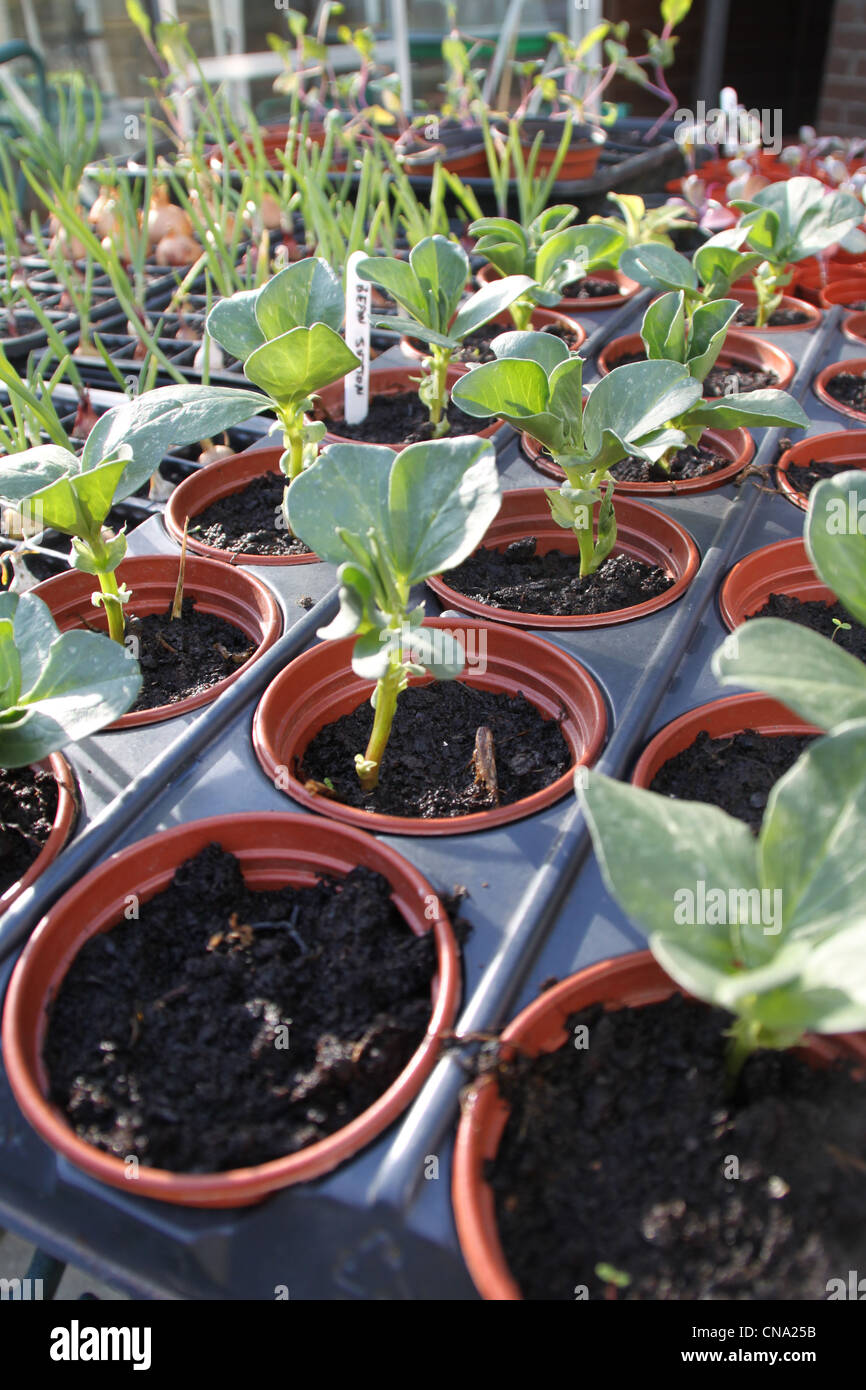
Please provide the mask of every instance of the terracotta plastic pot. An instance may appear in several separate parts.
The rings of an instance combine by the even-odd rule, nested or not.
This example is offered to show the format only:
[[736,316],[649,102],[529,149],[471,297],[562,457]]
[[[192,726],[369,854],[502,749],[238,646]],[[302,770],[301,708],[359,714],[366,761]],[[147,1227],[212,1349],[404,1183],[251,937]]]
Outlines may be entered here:
[[[586,330],[575,320],[560,311],[538,308],[533,311],[530,322],[530,329],[542,332],[545,328],[556,327],[566,330],[574,336],[575,342],[571,352],[577,352],[587,338]],[[401,347],[404,353],[419,360],[428,355],[428,350],[416,339],[403,335],[400,340]],[[499,327],[502,332],[514,331],[514,323],[508,309],[491,320],[492,325]]]
[[[782,310],[796,311],[807,316],[804,322],[775,327],[767,325],[761,328],[738,325],[734,331],[741,334],[756,334],[805,331],[811,331],[821,324],[822,316],[821,309],[806,300],[784,295],[778,308]],[[746,307],[752,309],[757,308],[758,298],[756,291],[744,289],[736,289],[731,291],[730,297],[737,299]]]
[[51,831],[39,854],[19,880],[9,886],[0,898],[0,917],[17,899],[45,870],[58,856],[70,838],[76,822],[79,802],[77,781],[72,768],[64,756],[56,752],[32,767],[52,772],[57,785],[58,803]]
[[[453,1161],[452,1197],[459,1244],[474,1284],[485,1300],[518,1301],[523,1296],[509,1269],[498,1234],[494,1193],[485,1179],[486,1167],[495,1157],[508,1120],[509,1108],[500,1095],[494,1075],[488,1073],[464,1093]],[[504,1057],[520,1052],[534,1056],[560,1048],[570,1039],[565,1026],[569,1016],[599,1002],[609,1009],[634,1008],[661,1002],[676,992],[690,997],[668,977],[647,950],[596,963],[545,991],[504,1029],[501,1036]],[[866,1060],[866,1034],[846,1034],[831,1038],[810,1036],[797,1052],[816,1065],[826,1065],[836,1057]]]
[[417,174],[432,173],[436,164],[441,163],[445,169],[464,179],[468,177],[489,178],[490,174],[483,134],[480,127],[463,128],[458,125],[451,126],[444,122],[440,125],[436,139],[429,139],[419,130],[411,131],[411,142],[404,137],[397,144],[403,155],[403,161],[408,171]]
[[[638,293],[641,288],[640,284],[617,270],[600,269],[591,271],[588,278],[608,282],[611,286],[611,294],[592,298],[579,298],[563,297],[555,307],[561,312],[591,312],[618,307]],[[489,284],[502,277],[500,273],[492,264],[488,263],[480,268],[476,276],[479,284]]]
[[853,469],[866,466],[866,437],[848,430],[830,432],[804,439],[793,445],[782,454],[776,466],[778,482],[782,491],[788,499],[803,510],[808,510],[809,498],[797,489],[790,480],[789,469],[793,466],[807,466],[813,462],[837,463]]
[[[842,325],[843,335],[850,341],[866,345],[866,311],[855,311],[847,315]],[[866,300],[866,294],[863,299]]]
[[[500,624],[484,624],[465,618],[425,620],[424,626],[461,633],[466,650],[484,659],[468,663],[461,680],[474,687],[514,695],[521,693],[547,718],[561,719],[561,731],[574,759],[571,769],[549,786],[510,805],[454,817],[418,818],[386,815],[352,807],[308,792],[296,772],[307,746],[322,728],[369,701],[374,685],[355,675],[350,664],[354,638],[321,643],[294,660],[269,686],[256,711],[252,730],[255,753],[266,774],[296,801],[333,819],[380,833],[432,836],[458,834],[495,827],[526,817],[573,793],[573,766],[593,764],[604,744],[607,722],[605,703],[597,684],[581,665],[559,648],[535,636],[515,632]],[[411,685],[429,684],[429,678],[411,677]]]
[[[701,437],[700,443],[730,460],[723,468],[702,477],[673,481],[638,482],[634,481],[616,481],[616,498],[627,495],[651,497],[669,495],[692,494],[713,490],[731,481],[748,465],[755,453],[754,440],[746,429],[724,430],[705,430]],[[539,442],[524,432],[521,438],[523,451],[538,470],[561,482],[565,475],[562,469],[544,452]]]
[[[220,499],[241,491],[250,483],[267,473],[281,474],[280,461],[283,451],[278,445],[262,448],[252,448],[238,454],[218,460],[194,471],[171,493],[164,513],[165,525],[170,534],[180,545],[187,516],[192,524],[196,517]],[[313,552],[296,555],[264,555],[223,549],[206,543],[192,534],[187,535],[188,550],[225,564],[268,567],[316,563],[318,558]]]
[[[592,178],[596,171],[601,153],[601,146],[592,141],[580,141],[568,149],[561,164],[558,176],[559,180],[579,181]],[[558,147],[558,141],[551,143],[543,143],[539,149],[535,169],[537,177],[550,170],[556,158]],[[523,141],[521,147],[524,159],[528,160],[532,150],[532,143]]]
[[[325,1174],[369,1144],[407,1107],[436,1062],[441,1034],[453,1024],[460,995],[460,960],[452,930],[427,880],[395,850],[352,828],[330,825],[314,817],[284,813],[246,813],[204,819],[158,833],[116,854],[91,871],[50,909],[29,941],[15,969],[7,994],[2,1033],[4,1060],[9,1081],[22,1112],[41,1137],[76,1166],[113,1187],[166,1202],[203,1207],[233,1207],[255,1203],[275,1190]],[[399,1076],[368,1109],[330,1136],[297,1152],[256,1166],[207,1174],[185,1174],[141,1166],[133,1183],[124,1162],[79,1139],[61,1113],[47,1098],[47,1076],[41,1060],[50,1004],[76,955],[89,938],[123,920],[128,893],[146,902],[169,884],[178,866],[214,841],[239,859],[247,883],[258,890],[310,884],[323,875],[343,876],[359,864],[383,874],[391,886],[394,901],[414,935],[434,933],[438,971],[432,985],[431,1015],[426,1036]],[[437,904],[435,920],[428,920],[430,902]]]
[[[662,512],[629,498],[616,502],[617,540],[613,554],[624,553],[665,570],[676,582],[663,593],[643,603],[606,613],[566,616],[526,613],[491,607],[459,593],[440,576],[427,582],[444,604],[486,619],[513,626],[552,629],[569,629],[608,626],[637,619],[679,600],[693,579],[700,565],[700,555],[694,540],[680,524]],[[500,510],[484,537],[483,546],[503,550],[514,541],[534,535],[539,554],[556,549],[574,555],[576,570],[579,564],[578,537],[553,522],[544,488],[506,490]]]
[[859,410],[836,399],[828,389],[828,383],[843,372],[866,377],[866,357],[832,363],[823,369],[814,380],[813,388],[817,397],[836,411],[860,421],[866,421],[866,410]]
[[818,577],[809,559],[802,538],[795,538],[761,547],[743,558],[729,572],[719,592],[719,606],[722,619],[730,630],[735,629],[764,607],[772,594],[786,595],[804,602],[819,601],[829,604],[835,602],[835,595]]
[[860,305],[866,301],[866,275],[852,276],[832,281],[818,292],[819,303],[823,308],[828,309],[836,305]]
[[855,266],[832,259],[822,260],[812,256],[791,266],[793,273],[790,288],[800,296],[819,305],[821,292],[831,284],[859,277]]
[[[420,373],[417,368],[395,367],[377,369],[370,375],[370,396],[416,395]],[[344,387],[341,381],[315,393],[315,417],[328,423],[333,418],[343,418],[344,404]],[[468,368],[462,364],[454,364],[448,368],[446,383],[449,392]],[[349,439],[336,433],[329,425],[324,443],[340,442],[355,443],[362,442],[375,444],[380,442],[373,438],[362,441]],[[502,422],[497,420],[489,425],[469,432],[487,438],[495,434],[502,426]],[[397,446],[388,444],[396,452],[400,451]]]
[[688,711],[662,728],[649,743],[637,763],[631,778],[632,785],[648,789],[661,767],[673,757],[694,743],[699,733],[704,731],[714,738],[727,737],[749,730],[768,736],[811,734],[820,735],[823,731],[801,719],[776,700],[758,692],[722,697]]
[[[726,336],[725,344],[717,360],[718,366],[725,367],[736,361],[744,362],[751,368],[775,373],[778,379],[774,387],[783,390],[790,385],[795,373],[795,364],[790,355],[778,347],[753,334],[729,330]],[[598,355],[597,366],[600,374],[606,375],[618,365],[620,360],[644,351],[644,344],[638,332],[613,339]]]
[[[198,609],[219,616],[240,629],[255,645],[254,652],[235,672],[203,691],[172,704],[126,713],[108,727],[114,731],[163,721],[195,710],[215,699],[275,643],[282,630],[282,614],[273,593],[259,580],[242,570],[195,555],[187,555],[183,596],[194,599]],[[169,555],[127,556],[115,572],[119,583],[128,585],[133,595],[127,611],[139,617],[167,611],[173,599],[178,579],[179,556]],[[71,569],[38,585],[34,591],[47,605],[61,631],[89,626],[107,632],[104,608],[95,609],[90,600],[96,586],[94,576]]]

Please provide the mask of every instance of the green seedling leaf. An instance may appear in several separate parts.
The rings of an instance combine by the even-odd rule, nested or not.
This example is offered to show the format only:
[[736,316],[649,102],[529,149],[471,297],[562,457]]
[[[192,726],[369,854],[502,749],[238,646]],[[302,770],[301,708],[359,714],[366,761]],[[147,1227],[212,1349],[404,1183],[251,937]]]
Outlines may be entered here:
[[656,243],[647,243],[640,246],[625,248],[620,259],[619,268],[624,274],[643,285],[662,291],[682,291],[692,293],[698,290],[698,278],[695,270],[686,258],[675,251]]
[[805,530],[805,541],[808,555],[820,578],[836,595],[845,608],[862,624],[866,624],[866,474],[857,468],[821,481],[811,492]]
[[863,663],[828,638],[800,625],[772,618],[761,618],[748,621],[731,634],[713,655],[712,669],[722,684],[760,691],[772,696],[806,720],[820,728],[829,730],[851,720],[866,718],[866,668]]
[[295,328],[258,348],[245,363],[244,371],[247,378],[282,408],[293,410],[313,393],[346,376],[358,363],[358,358],[335,331],[321,322],[312,326]]
[[113,722],[133,704],[141,685],[140,670],[125,648],[97,633],[71,631],[60,635],[46,605],[34,594],[0,594],[0,761],[1,766],[18,767],[43,758]]

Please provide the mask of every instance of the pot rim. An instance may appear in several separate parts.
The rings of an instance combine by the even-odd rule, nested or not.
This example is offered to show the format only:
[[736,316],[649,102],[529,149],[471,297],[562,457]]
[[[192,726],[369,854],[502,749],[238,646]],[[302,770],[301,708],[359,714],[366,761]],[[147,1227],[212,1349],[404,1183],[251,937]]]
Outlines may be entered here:
[[[284,617],[274,593],[257,578],[243,570],[217,563],[204,556],[187,554],[184,593],[192,597],[199,588],[205,591],[210,602],[208,609],[235,625],[255,646],[250,656],[234,671],[206,689],[176,702],[138,711],[129,711],[107,726],[102,732],[113,732],[166,721],[188,713],[212,702],[274,644],[282,631]],[[151,554],[125,556],[116,572],[121,583],[128,579],[133,592],[128,612],[137,613],[135,585],[147,582],[150,569],[172,569],[163,582],[160,572],[149,578],[151,586],[165,592],[166,608],[171,601],[176,587],[179,555]],[[66,589],[73,590],[84,580],[93,579],[76,570],[71,569],[38,584],[34,591],[47,605],[63,631],[63,613],[56,614]],[[259,635],[243,624],[239,615],[213,607],[214,600],[224,598],[229,574],[231,583],[247,591],[258,609]],[[144,604],[146,596],[139,592],[139,602]],[[136,582],[135,573],[142,575]]]
[[[619,270],[600,268],[588,273],[587,278],[608,281],[618,286],[617,292],[610,295],[584,299],[565,297],[552,307],[555,311],[568,313],[577,312],[587,313],[617,307],[632,299],[643,287]],[[488,261],[478,270],[476,278],[483,284],[489,284],[502,276]]]
[[[733,453],[732,461],[723,468],[701,477],[669,482],[659,481],[644,482],[615,480],[614,505],[617,496],[656,497],[699,493],[714,490],[734,480],[753,458],[756,448],[752,434],[742,426],[731,430],[704,429],[700,442],[710,439],[724,452]],[[522,451],[539,471],[561,482],[565,477],[563,470],[541,453],[541,445],[525,430],[521,436]]]
[[[216,501],[242,491],[259,477],[268,473],[281,474],[280,461],[283,451],[279,446],[253,446],[199,468],[174,489],[169,498],[163,515],[166,530],[179,546],[182,542],[184,522],[188,518],[192,520]],[[320,562],[313,552],[297,555],[262,555],[257,553],[232,551],[211,545],[188,533],[187,542],[189,551],[222,564],[235,567],[242,566],[279,567]],[[188,498],[203,488],[209,489],[198,511],[190,512]],[[235,472],[241,475],[240,483],[235,487]],[[251,466],[254,462],[261,465],[255,472]]]
[[[345,676],[340,689],[358,693],[357,708],[368,699],[376,683],[359,679],[351,670],[352,637],[320,642],[292,661],[269,685],[256,708],[252,729],[253,747],[261,768],[276,785],[288,779],[289,786],[282,789],[295,801],[329,819],[378,833],[425,836],[454,835],[495,828],[541,811],[573,792],[574,767],[593,764],[607,736],[607,711],[602,691],[589,671],[566,652],[541,637],[463,616],[454,619],[426,618],[423,626],[487,633],[487,640],[507,648],[507,663],[533,673],[555,667],[551,683],[574,728],[562,730],[573,760],[567,771],[547,787],[508,805],[452,817],[409,817],[366,811],[310,793],[289,766],[296,752],[287,759],[282,748],[285,704],[297,689],[305,691],[308,705],[297,714],[296,729],[305,717],[309,725],[317,717],[318,703],[309,707],[316,694],[316,669],[333,659]],[[477,683],[489,689],[502,689],[488,665]],[[524,696],[544,713],[536,692],[527,690]],[[412,685],[431,684],[430,676],[409,678]],[[582,731],[576,720],[580,712],[586,737],[582,747],[577,742]],[[473,667],[468,664],[461,679],[472,683]],[[323,703],[330,692],[324,691],[320,697]],[[324,720],[313,733],[330,721]]]
[[[763,546],[742,557],[728,572],[719,590],[718,599],[720,616],[729,630],[734,631],[766,602],[771,593],[779,592],[800,598],[790,587],[800,588],[805,584],[810,592],[807,601],[836,602],[836,596],[820,579],[810,561],[802,537],[795,537]],[[747,603],[754,606],[738,620],[736,615]]]
[[[195,1206],[226,1207],[250,1204],[283,1187],[328,1173],[377,1137],[403,1112],[435,1064],[441,1035],[455,1019],[460,991],[460,956],[449,920],[424,876],[394,849],[349,826],[329,826],[321,850],[310,852],[311,841],[324,840],[322,820],[290,812],[250,812],[204,818],[163,830],[120,851],[93,868],[49,910],[26,945],[11,977],[2,1022],[3,1051],[12,1092],[29,1123],[46,1142],[80,1169],[114,1187],[164,1201]],[[366,863],[388,879],[394,900],[409,927],[417,936],[430,929],[435,935],[438,970],[432,981],[430,1022],[425,1036],[400,1074],[373,1104],[333,1134],[296,1152],[261,1164],[204,1174],[186,1174],[140,1165],[136,1181],[130,1185],[125,1162],[78,1138],[58,1108],[46,1098],[41,1052],[48,1020],[47,1006],[86,940],[122,921],[123,892],[71,938],[63,939],[63,921],[84,907],[95,885],[109,884],[132,859],[132,876],[121,888],[140,887],[144,902],[169,883],[181,859],[172,853],[178,845],[185,860],[216,836],[252,870],[270,853],[278,856],[276,864],[259,867],[260,878],[294,883],[335,871],[334,863]],[[25,1022],[29,976],[40,968],[42,956],[51,960],[50,977],[35,1024]],[[431,895],[437,907],[434,921],[424,917]],[[27,1049],[38,1049],[35,1064]]]
[[[607,627],[642,618],[679,600],[687,590],[699,569],[701,558],[696,542],[683,525],[667,514],[630,497],[624,497],[615,507],[617,511],[618,537],[612,554],[636,552],[625,541],[626,532],[650,520],[674,541],[685,547],[687,558],[677,567],[669,556],[666,567],[674,572],[675,583],[664,592],[640,604],[603,613],[561,616],[495,608],[460,593],[439,576],[426,580],[427,584],[442,602],[476,618],[511,626],[560,630]],[[490,536],[510,521],[509,513],[514,512],[513,527],[522,531],[517,540],[534,531],[542,535],[549,535],[559,542],[558,548],[573,549],[577,555],[577,541],[571,532],[557,526],[550,516],[544,488],[519,488],[506,491],[498,514],[481,543],[481,549]],[[496,535],[496,543],[507,538]]]
[[61,752],[54,752],[44,759],[30,764],[31,768],[51,771],[57,784],[58,802],[50,833],[36,858],[20,879],[10,885],[0,897],[0,917],[17,899],[47,868],[58,856],[72,836],[78,815],[79,801],[77,778],[71,764]]
[[[370,375],[370,397],[377,395],[417,395],[415,386],[419,378],[412,375],[419,369],[407,365],[376,368]],[[396,445],[374,440],[359,440],[341,436],[328,427],[328,404],[338,391],[342,392],[344,382],[340,381],[315,393],[314,399],[319,403],[316,408],[316,418],[325,422],[326,432],[323,447],[330,443],[371,444],[392,449],[396,453],[402,452],[409,444]],[[459,378],[471,369],[466,364],[452,363],[447,369],[446,384],[449,392]],[[490,438],[505,426],[503,421],[496,420],[492,424],[469,433],[482,438]]]
[[[794,295],[784,294],[778,308],[783,309],[792,309],[807,315],[806,321],[801,323],[777,326],[766,325],[760,329],[755,326],[738,325],[735,332],[758,335],[765,333],[786,333],[802,331],[811,331],[821,324],[823,317],[822,308],[814,305]],[[730,298],[736,299],[748,307],[756,307],[758,298],[757,291],[744,289],[732,289],[729,294]]]
[[[498,1232],[493,1190],[483,1177],[485,1163],[495,1157],[510,1110],[499,1094],[494,1074],[489,1073],[473,1082],[463,1095],[452,1166],[452,1201],[460,1249],[476,1288],[486,1301],[523,1301],[522,1293],[509,1268]],[[679,994],[692,997],[660,968],[649,950],[640,950],[594,962],[547,990],[525,1007],[501,1032],[501,1043],[517,1049],[527,1035],[542,1029],[549,1015],[550,1027],[544,1040],[527,1043],[524,1049],[534,1056],[559,1049],[568,1039],[563,1024],[571,1014],[596,1002],[602,1002],[607,1010],[642,1007]],[[823,1036],[806,1035],[801,1050],[821,1062],[842,1054],[866,1061],[866,1033]]]
[[[866,408],[860,410],[839,401],[829,393],[826,385],[832,378],[847,370],[856,375],[866,376],[866,356],[834,362],[827,365],[813,380],[813,390],[818,399],[835,411],[859,421],[866,421]],[[863,287],[866,288],[866,280]]]
[[[648,789],[658,771],[680,750],[672,746],[683,735],[693,742],[700,731],[707,731],[714,737],[730,737],[750,729],[767,736],[795,734],[810,734],[821,736],[825,731],[797,716],[780,702],[760,692],[747,692],[718,698],[691,708],[662,726],[649,741],[637,761],[630,779],[631,785]],[[718,718],[727,724],[730,715],[731,727],[713,733],[712,727]],[[681,747],[692,746],[690,742]]]
[[[790,355],[774,343],[765,341],[758,333],[729,330],[717,361],[720,366],[736,356],[750,365],[775,372],[779,379],[773,389],[785,390],[794,378],[796,367]],[[600,375],[608,375],[613,368],[610,355],[618,349],[624,355],[637,350],[638,345],[643,346],[640,332],[621,335],[613,339],[600,350],[595,361]]]
[[[827,449],[835,453],[838,449],[838,462],[849,465],[851,469],[866,467],[866,436],[860,441],[860,433],[847,430],[836,430],[808,436],[787,448],[776,463],[777,478],[781,490],[788,500],[802,510],[808,510],[809,498],[796,489],[789,477],[790,465],[797,465],[810,454]],[[854,456],[850,459],[846,456],[850,453]]]

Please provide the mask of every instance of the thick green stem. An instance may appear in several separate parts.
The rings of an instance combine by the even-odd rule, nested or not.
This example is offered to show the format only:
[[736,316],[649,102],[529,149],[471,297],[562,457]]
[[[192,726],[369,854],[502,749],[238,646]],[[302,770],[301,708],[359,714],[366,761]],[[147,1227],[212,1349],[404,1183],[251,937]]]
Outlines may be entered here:
[[580,578],[584,578],[595,571],[595,549],[592,528],[592,522],[590,518],[589,526],[574,527],[578,539],[580,556]]
[[511,316],[517,331],[529,331],[533,311],[536,306],[531,300],[520,298],[510,305]]
[[364,757],[356,759],[359,780],[364,791],[373,791],[378,784],[380,767],[390,735],[402,677],[402,667],[397,657],[383,678],[377,683],[375,712],[373,726]]
[[726,1087],[728,1095],[732,1095],[736,1088],[744,1063],[759,1045],[760,1023],[744,1017],[739,1017],[728,1032],[728,1042],[726,1052]]
[[442,434],[447,426],[447,422],[444,416],[448,401],[447,390],[447,375],[451,354],[435,348],[432,351],[430,373],[432,382],[428,407],[431,424],[434,428],[434,438]]
[[123,605],[116,577],[114,571],[100,571],[97,575],[103,597],[103,603],[107,616],[109,635],[113,640],[123,645],[125,632]]

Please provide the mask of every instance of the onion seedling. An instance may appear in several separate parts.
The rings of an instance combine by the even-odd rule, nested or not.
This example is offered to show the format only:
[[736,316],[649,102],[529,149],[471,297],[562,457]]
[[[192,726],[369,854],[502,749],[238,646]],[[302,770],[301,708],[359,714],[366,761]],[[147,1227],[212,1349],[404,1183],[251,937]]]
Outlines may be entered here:
[[324,450],[316,463],[303,473],[288,493],[287,510],[291,530],[324,561],[339,566],[340,612],[319,636],[326,639],[356,636],[351,665],[358,676],[377,682],[371,701],[376,714],[366,751],[355,758],[357,775],[365,792],[376,789],[398,701],[411,675],[430,674],[441,680],[455,679],[464,668],[464,652],[453,635],[423,628],[424,607],[411,605],[411,588],[433,575],[457,566],[476,548],[500,507],[501,493],[493,446],[487,441],[471,436],[413,444],[398,454],[382,446],[334,444]]

